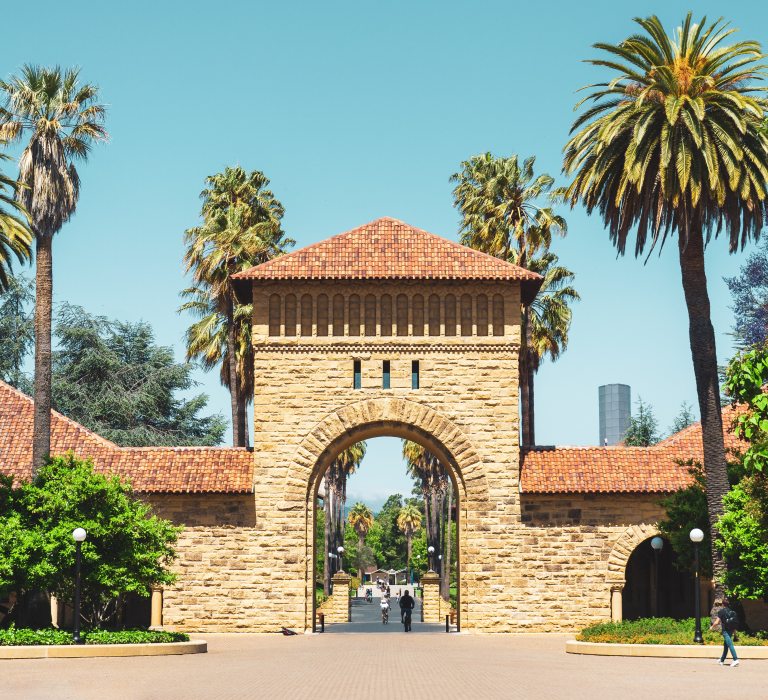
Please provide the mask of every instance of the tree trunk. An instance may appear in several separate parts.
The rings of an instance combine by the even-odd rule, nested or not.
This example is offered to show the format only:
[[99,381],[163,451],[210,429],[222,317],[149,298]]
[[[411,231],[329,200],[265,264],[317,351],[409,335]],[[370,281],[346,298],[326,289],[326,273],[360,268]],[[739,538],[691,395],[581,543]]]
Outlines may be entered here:
[[447,512],[446,523],[445,548],[443,579],[441,583],[441,593],[444,599],[448,599],[450,594],[451,558],[452,554],[451,549],[452,530],[451,529],[452,518],[451,517],[453,501],[453,494],[452,483],[449,483],[448,490]]
[[717,521],[724,511],[723,498],[729,490],[726,466],[714,330],[710,318],[710,306],[707,289],[705,266],[703,235],[700,226],[693,226],[686,245],[681,236],[679,240],[679,254],[684,292],[689,318],[689,337],[701,417],[706,493],[712,549],[713,577],[715,581],[715,599],[721,598],[723,593],[722,579],[727,566],[715,542],[717,535]]
[[327,475],[326,474],[325,485],[324,508],[325,515],[324,530],[324,592],[327,597],[331,594],[331,561],[329,555],[331,544],[331,523],[332,517],[331,494],[328,483]]
[[358,535],[358,577],[361,585],[362,585],[364,576],[363,567],[362,563],[363,563],[362,555],[364,544],[364,536]]
[[406,584],[410,583],[410,576],[411,570],[410,565],[412,553],[412,542],[413,532],[406,533],[407,547],[406,575]]
[[534,386],[535,366],[530,352],[528,352],[527,365],[526,369],[528,377],[527,383],[528,399],[528,412],[526,417],[528,440],[528,446],[532,447],[536,445],[535,436],[535,397]]
[[528,311],[527,307],[523,307],[522,311],[521,328],[521,346],[519,352],[519,378],[521,410],[521,443],[524,448],[532,445],[531,431],[529,423],[530,407],[530,400],[528,362],[527,340],[528,332]]
[[242,446],[242,438],[239,408],[239,387],[236,357],[236,341],[233,306],[231,298],[227,310],[227,321],[228,329],[227,334],[228,356],[229,387],[231,403],[233,439],[233,446],[238,447]]
[[52,236],[38,235],[36,239],[36,298],[34,319],[35,339],[34,413],[33,436],[32,474],[34,476],[50,455],[51,403],[52,364],[51,351],[52,285]]
[[[247,398],[242,391],[238,391],[238,411],[237,418],[243,447],[249,447],[249,436],[247,416]],[[238,388],[240,388],[240,383],[238,379]]]

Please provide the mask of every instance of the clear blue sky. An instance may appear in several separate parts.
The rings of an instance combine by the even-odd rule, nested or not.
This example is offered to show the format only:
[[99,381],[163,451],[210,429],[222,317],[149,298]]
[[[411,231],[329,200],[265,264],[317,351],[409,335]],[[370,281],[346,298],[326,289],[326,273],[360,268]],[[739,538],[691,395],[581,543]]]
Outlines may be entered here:
[[[658,13],[668,27],[677,26],[690,5],[678,2],[411,2],[244,2],[18,3],[5,11],[0,48],[0,75],[16,72],[24,62],[81,66],[83,77],[101,86],[112,142],[96,148],[87,166],[81,168],[82,193],[77,214],[54,243],[55,297],[116,318],[150,321],[161,343],[173,346],[181,359],[186,319],[175,313],[183,286],[182,232],[196,223],[204,177],[232,164],[265,171],[286,209],[285,228],[302,246],[386,214],[454,239],[458,223],[448,179],[462,160],[478,153],[537,155],[537,167],[558,177],[577,89],[601,75],[580,60],[594,55],[592,42],[619,40],[633,31],[632,15]],[[557,364],[545,363],[537,377],[537,441],[542,444],[595,444],[598,436],[597,386],[622,381],[654,406],[663,428],[669,425],[683,400],[696,405],[685,311],[674,244],[645,264],[630,257],[618,259],[599,220],[576,210],[568,213],[569,235],[554,246],[563,263],[575,271],[582,300],[575,310],[569,350]],[[731,354],[729,295],[721,278],[735,273],[747,253],[728,256],[725,240],[717,240],[708,250],[708,278],[721,363]],[[768,44],[768,3],[750,2],[697,2],[691,9],[715,17],[725,13],[743,36]],[[228,414],[227,396],[214,374],[198,374],[213,410]],[[396,463],[400,445],[394,440],[367,459],[380,465]],[[370,478],[371,494],[391,485],[391,480]],[[401,474],[398,490],[410,489]]]

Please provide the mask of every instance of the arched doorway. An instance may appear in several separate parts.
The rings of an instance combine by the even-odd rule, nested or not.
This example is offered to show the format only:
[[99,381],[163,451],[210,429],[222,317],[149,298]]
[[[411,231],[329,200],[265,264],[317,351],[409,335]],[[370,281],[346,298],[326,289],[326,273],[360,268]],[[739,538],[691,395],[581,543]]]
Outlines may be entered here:
[[[331,572],[338,570],[339,562],[333,553],[339,543],[335,538],[330,552],[326,552],[328,535],[318,523],[328,517],[325,508],[318,507],[321,501],[324,507],[329,494],[319,494],[321,487],[325,490],[331,463],[349,446],[364,440],[370,442],[382,437],[395,437],[415,443],[436,457],[447,481],[444,493],[439,496],[439,505],[426,503],[429,497],[425,495],[420,507],[425,517],[434,516],[432,527],[425,521],[420,532],[424,552],[416,552],[406,569],[400,569],[400,583],[396,585],[398,569],[386,568],[396,562],[379,560],[387,574],[394,577],[390,590],[392,597],[391,619],[399,624],[400,620],[396,600],[398,594],[407,590],[416,597],[413,631],[443,631],[445,615],[450,615],[454,624],[460,627],[461,571],[461,531],[463,520],[460,515],[466,493],[456,460],[441,441],[420,427],[398,421],[376,421],[347,431],[324,450],[313,473],[308,498],[313,534],[311,541],[312,621],[317,621],[318,605],[318,592],[325,577],[323,569],[328,565]],[[354,579],[348,619],[346,623],[336,620],[332,631],[395,631],[400,629],[397,624],[384,628],[379,626],[380,618],[378,605],[381,594],[375,586],[375,581],[367,583],[376,602],[375,606],[363,603],[365,586],[356,580],[359,563],[355,563],[349,553],[357,548],[347,540],[345,550],[346,564],[344,568]],[[439,576],[439,584],[434,586],[434,593],[439,592],[439,615],[431,607],[425,619],[424,592],[421,575]],[[418,505],[419,496],[414,498],[410,487],[402,501]],[[431,545],[435,551],[430,555],[425,551]],[[414,476],[414,484],[419,485],[419,479]],[[379,574],[383,581],[389,577]],[[396,566],[404,563],[397,560]]]
[[651,545],[652,538],[648,538],[640,543],[632,552],[627,562],[625,573],[625,583],[622,595],[622,616],[626,621],[649,617],[668,617],[679,619],[690,617],[694,614],[694,578],[689,572],[676,568],[677,556],[668,540],[662,538],[662,549],[656,552]]

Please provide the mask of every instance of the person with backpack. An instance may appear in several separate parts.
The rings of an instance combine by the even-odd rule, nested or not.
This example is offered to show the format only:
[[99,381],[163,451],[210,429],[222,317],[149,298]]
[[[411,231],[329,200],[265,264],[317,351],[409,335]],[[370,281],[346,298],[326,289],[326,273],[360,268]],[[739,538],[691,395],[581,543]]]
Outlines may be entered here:
[[730,667],[735,667],[739,665],[739,660],[736,653],[732,638],[738,627],[738,616],[736,612],[730,608],[730,602],[726,597],[722,601],[722,607],[717,613],[717,618],[710,627],[710,631],[714,630],[719,627],[724,641],[723,651],[718,663],[723,666],[729,650],[733,660]]
[[405,628],[405,632],[411,631],[412,612],[415,606],[415,601],[410,595],[407,589],[401,598],[400,597],[399,604],[401,611],[401,620]]

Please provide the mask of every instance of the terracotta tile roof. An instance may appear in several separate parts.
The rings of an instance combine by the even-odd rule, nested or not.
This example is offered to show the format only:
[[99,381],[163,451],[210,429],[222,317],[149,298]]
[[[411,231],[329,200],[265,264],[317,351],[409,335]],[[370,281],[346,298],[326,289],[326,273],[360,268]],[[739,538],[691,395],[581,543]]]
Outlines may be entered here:
[[[242,448],[186,447],[120,447],[53,410],[51,428],[51,454],[61,454],[71,449],[79,457],[92,459],[98,471],[117,474],[130,479],[137,492],[198,492],[245,493],[253,491],[253,454]],[[29,479],[32,454],[33,400],[0,380],[0,472],[22,480]]]
[[409,279],[518,281],[522,282],[524,302],[532,300],[541,285],[542,278],[537,274],[494,257],[409,225],[396,219],[384,217],[236,274],[233,278],[241,280],[304,280]]
[[[680,466],[678,462],[692,460],[702,461],[701,423],[696,423],[652,447],[645,448],[620,446],[602,447],[537,447],[521,452],[521,490],[526,493],[670,493],[688,485],[691,479],[686,467]],[[737,450],[741,445],[730,429],[737,410],[725,406],[723,414],[725,444],[728,452]]]

